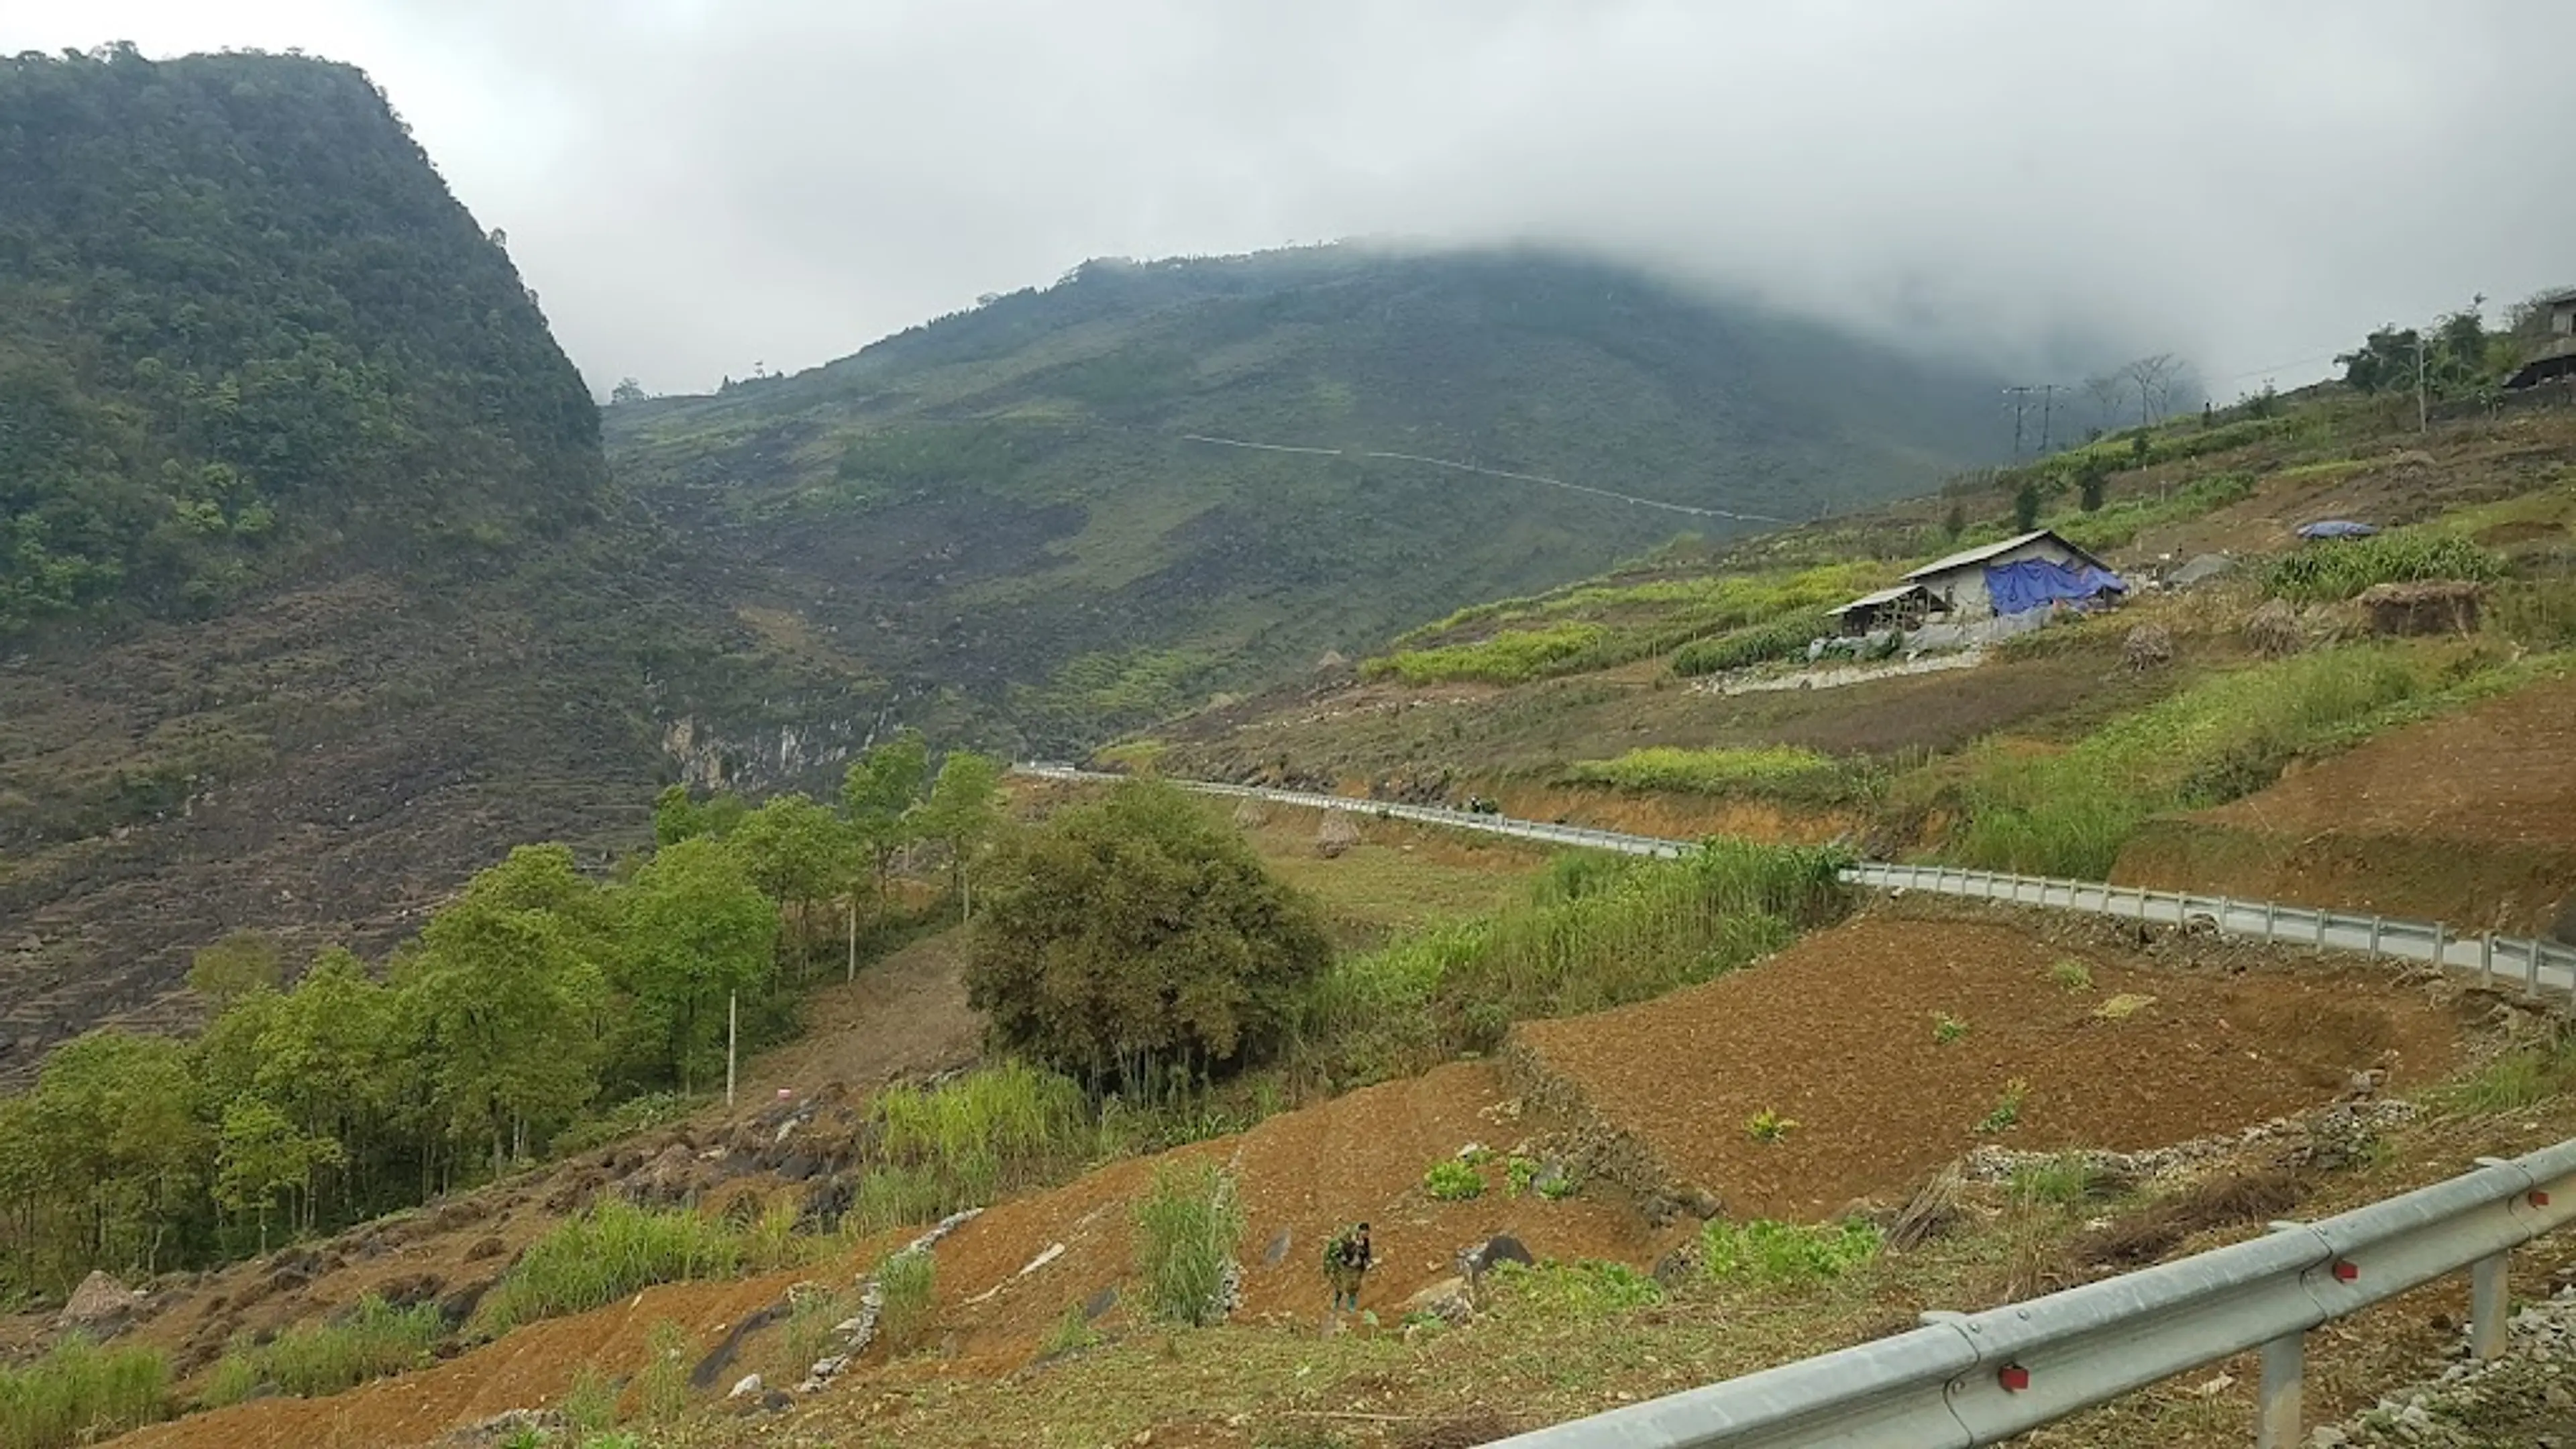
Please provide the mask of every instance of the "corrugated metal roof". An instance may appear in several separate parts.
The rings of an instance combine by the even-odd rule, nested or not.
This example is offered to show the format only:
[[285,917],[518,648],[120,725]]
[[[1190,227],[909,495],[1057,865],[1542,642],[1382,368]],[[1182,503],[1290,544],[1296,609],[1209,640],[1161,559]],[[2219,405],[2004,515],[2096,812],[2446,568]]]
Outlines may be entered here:
[[2039,529],[1998,542],[1965,550],[1945,557],[1907,573],[1903,577],[1910,581],[1977,563],[2026,545],[2041,538],[2054,536],[2051,529]]
[[1864,608],[1891,602],[1906,595],[1920,591],[1920,585],[1908,583],[1898,585],[1861,596],[1828,612],[1837,615]]
[[2044,538],[2054,542],[2076,557],[2109,572],[2109,566],[2091,553],[2055,534],[2052,529],[2041,528],[1995,543],[1965,550],[1943,558],[1905,574],[1904,579],[1914,581],[1980,563]]

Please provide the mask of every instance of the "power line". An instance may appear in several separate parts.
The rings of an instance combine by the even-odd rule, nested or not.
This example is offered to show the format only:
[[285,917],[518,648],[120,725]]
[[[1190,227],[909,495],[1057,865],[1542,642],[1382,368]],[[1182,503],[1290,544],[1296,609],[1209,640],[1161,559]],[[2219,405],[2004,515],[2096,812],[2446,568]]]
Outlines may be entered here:
[[1490,468],[1464,462],[1389,451],[1313,447],[1266,443],[1199,434],[1182,434],[1182,441],[1254,450],[1306,455],[1397,461],[1549,486],[1638,506],[1694,516],[1740,521],[1787,524],[1795,520],[1765,515],[1666,502],[1542,475]]

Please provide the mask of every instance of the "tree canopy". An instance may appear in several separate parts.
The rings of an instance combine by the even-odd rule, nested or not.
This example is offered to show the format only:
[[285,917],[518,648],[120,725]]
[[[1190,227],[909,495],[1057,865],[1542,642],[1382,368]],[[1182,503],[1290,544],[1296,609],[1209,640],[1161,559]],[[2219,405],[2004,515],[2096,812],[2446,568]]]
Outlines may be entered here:
[[207,613],[250,586],[328,561],[477,559],[591,514],[604,481],[596,409],[506,256],[448,191],[386,101],[356,68],[296,57],[233,53],[155,62],[122,45],[86,55],[21,54],[0,64],[0,404],[0,637],[49,617],[119,609],[169,616]]
[[1159,782],[1130,781],[1100,802],[1062,811],[1009,847],[997,864],[973,930],[968,978],[971,1002],[990,1015],[1002,1044],[1093,1080],[1140,1084],[1171,1068],[1213,1073],[1254,1061],[1280,1041],[1303,985],[1328,966],[1331,952],[1317,909],[1307,897],[1272,877],[1240,835],[1215,823],[1196,801]]

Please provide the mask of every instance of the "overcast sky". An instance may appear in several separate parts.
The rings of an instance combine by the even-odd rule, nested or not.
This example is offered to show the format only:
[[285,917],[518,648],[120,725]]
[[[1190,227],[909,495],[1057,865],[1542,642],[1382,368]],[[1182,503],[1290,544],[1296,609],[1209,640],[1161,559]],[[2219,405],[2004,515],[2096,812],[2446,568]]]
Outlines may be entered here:
[[1086,256],[1229,252],[1358,235],[1446,244],[1523,238],[1580,243],[1838,318],[1972,346],[2044,382],[2103,347],[2188,354],[2223,400],[2263,380],[2309,381],[2374,322],[2423,319],[2486,292],[2494,306],[2576,277],[2576,191],[2565,146],[2576,129],[2576,5],[2547,0],[2208,0],[2083,4],[2068,0],[1080,0],[0,0],[0,51],[132,40],[154,55],[223,47],[299,48],[366,67],[485,226],[501,228],[566,347],[599,389],[630,373],[656,391],[702,390],[727,373],[807,367],[989,292],[1047,282]]

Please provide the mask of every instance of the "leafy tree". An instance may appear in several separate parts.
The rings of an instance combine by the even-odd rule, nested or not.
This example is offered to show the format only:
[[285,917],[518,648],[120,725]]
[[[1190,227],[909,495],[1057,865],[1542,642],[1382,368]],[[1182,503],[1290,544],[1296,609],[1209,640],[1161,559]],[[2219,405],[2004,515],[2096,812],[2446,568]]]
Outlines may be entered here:
[[853,843],[850,830],[833,811],[800,795],[778,795],[745,816],[725,839],[743,863],[752,886],[781,908],[782,919],[795,925],[798,947],[810,944],[815,907],[830,900],[852,877]]
[[631,375],[620,379],[611,391],[611,401],[615,404],[629,404],[645,401],[649,396],[638,380]]
[[2042,502],[2036,479],[2025,479],[2014,495],[2013,512],[2015,527],[2018,532],[2028,532],[2036,528]]
[[2360,349],[2334,357],[2335,364],[2344,369],[2344,384],[2366,394],[2415,385],[2419,333],[2414,329],[2398,329],[2391,325],[2370,332]]
[[1943,526],[1945,537],[1954,542],[1965,532],[1967,521],[1964,506],[1961,502],[1953,501],[1944,517]]
[[521,847],[509,860],[477,877],[458,900],[431,918],[400,979],[398,1009],[415,1046],[429,1057],[427,1091],[452,1143],[487,1142],[495,1168],[582,1108],[597,1090],[606,981],[595,955],[602,942],[586,912],[558,908],[587,905],[577,876],[569,887],[557,875],[569,872],[569,852],[560,847]]
[[949,853],[952,888],[960,898],[961,918],[971,919],[971,880],[977,853],[1000,827],[999,788],[1002,771],[1000,762],[988,756],[961,750],[948,753],[920,811],[920,825],[924,836],[944,844]]
[[2096,512],[2103,506],[2106,486],[2106,470],[2098,457],[2087,455],[2079,465],[2076,476],[2081,511],[2089,513]]
[[918,835],[913,810],[920,803],[928,776],[928,748],[920,733],[907,729],[865,751],[845,772],[842,803],[858,840],[871,856],[880,893],[889,877],[895,856]]
[[1159,781],[1128,781],[1101,802],[1060,812],[1000,857],[972,936],[968,981],[971,1002],[990,1015],[1001,1043],[1101,1083],[1114,1075],[1134,1087],[1169,1066],[1212,1072],[1249,1062],[1277,1043],[1307,983],[1329,964],[1330,948],[1311,900],[1273,878],[1238,834],[1217,827],[1194,801]]
[[714,840],[697,837],[659,851],[625,889],[617,978],[634,1000],[638,1028],[657,1045],[660,1062],[685,1091],[694,1089],[702,1074],[721,1067],[729,997],[760,995],[770,983],[778,910],[754,884],[739,857]]
[[336,1140],[301,1131],[282,1111],[258,1097],[242,1097],[225,1109],[219,1133],[218,1168],[213,1193],[215,1202],[231,1214],[253,1213],[258,1221],[259,1252],[267,1252],[269,1212],[280,1196],[293,1192],[311,1201],[311,1178],[317,1168],[340,1161],[344,1151]]
[[[278,1004],[258,1037],[259,1059],[254,1081],[262,1099],[283,1113],[303,1138],[332,1143],[333,1152],[315,1158],[311,1167],[345,1167],[386,1145],[394,1130],[392,1115],[405,1096],[409,1063],[399,1054],[393,997],[350,952],[336,948],[325,952]],[[305,1195],[306,1227],[312,1227],[316,1197],[309,1175],[298,1183]],[[353,1210],[361,1199],[353,1190],[348,1197]]]
[[277,941],[256,931],[240,930],[228,934],[194,952],[187,978],[188,985],[220,1006],[255,991],[275,991],[282,982],[281,954]]

